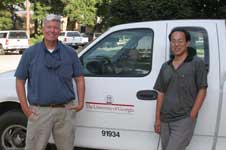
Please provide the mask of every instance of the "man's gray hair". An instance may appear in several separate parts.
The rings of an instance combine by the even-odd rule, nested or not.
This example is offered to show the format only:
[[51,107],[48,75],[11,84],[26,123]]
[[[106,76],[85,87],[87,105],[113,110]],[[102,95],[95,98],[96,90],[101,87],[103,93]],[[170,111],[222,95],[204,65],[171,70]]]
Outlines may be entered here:
[[53,14],[48,14],[44,19],[44,24],[45,24],[50,21],[55,21],[61,23],[61,16]]

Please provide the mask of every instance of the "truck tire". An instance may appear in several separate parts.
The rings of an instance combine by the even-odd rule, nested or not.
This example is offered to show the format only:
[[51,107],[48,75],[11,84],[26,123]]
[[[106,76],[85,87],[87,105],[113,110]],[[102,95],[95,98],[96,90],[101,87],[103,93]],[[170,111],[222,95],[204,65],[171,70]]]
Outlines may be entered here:
[[16,149],[24,149],[25,145],[26,137],[26,130],[27,120],[24,114],[20,111],[15,110],[13,111],[9,111],[5,113],[0,116],[0,148],[1,150]]
[[23,54],[24,50],[19,50],[19,54]]

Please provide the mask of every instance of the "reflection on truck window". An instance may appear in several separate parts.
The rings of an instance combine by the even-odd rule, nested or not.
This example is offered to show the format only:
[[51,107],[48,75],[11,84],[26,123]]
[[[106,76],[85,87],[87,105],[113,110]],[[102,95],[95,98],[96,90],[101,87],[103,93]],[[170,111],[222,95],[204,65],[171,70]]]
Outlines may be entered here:
[[151,70],[151,64],[152,60],[151,60],[153,36],[153,32],[149,29],[135,29],[133,30],[127,30],[113,33],[106,37],[93,47],[87,53],[83,55],[82,60],[84,67],[85,71],[85,75],[90,76],[126,76],[131,77],[144,76],[148,74]]

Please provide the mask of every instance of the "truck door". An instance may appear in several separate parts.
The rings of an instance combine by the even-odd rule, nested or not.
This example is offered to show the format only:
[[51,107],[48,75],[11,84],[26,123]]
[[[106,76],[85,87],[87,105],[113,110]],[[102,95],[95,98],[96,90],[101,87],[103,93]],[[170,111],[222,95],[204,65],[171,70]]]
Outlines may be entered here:
[[[214,138],[216,127],[217,117],[218,113],[219,97],[219,64],[218,60],[219,60],[217,36],[216,28],[216,24],[212,22],[197,22],[199,21],[194,22],[190,21],[191,22],[183,22],[178,21],[178,22],[169,23],[167,32],[169,33],[174,28],[183,28],[190,32],[191,36],[191,42],[190,46],[195,49],[198,56],[202,58],[205,62],[208,70],[208,86],[207,95],[203,105],[198,116],[197,124],[195,130],[195,134],[190,145],[188,149],[197,150],[203,149],[208,150],[212,149]],[[168,53],[170,53],[169,41],[168,43]]]
[[[165,60],[165,39],[164,31],[167,27],[163,24],[158,24],[154,25],[146,24],[146,26],[138,25],[128,29],[126,25],[114,28],[103,35],[92,44],[83,51],[80,58],[84,67],[86,86],[85,107],[82,112],[78,113],[76,123],[77,128],[76,137],[76,145],[81,146],[87,146],[87,140],[88,142],[88,146],[102,149],[138,149],[147,150],[156,148],[158,140],[158,138],[153,129],[155,117],[155,109],[157,93],[152,89],[161,65]],[[156,38],[164,44],[159,43],[155,40],[155,36]]]

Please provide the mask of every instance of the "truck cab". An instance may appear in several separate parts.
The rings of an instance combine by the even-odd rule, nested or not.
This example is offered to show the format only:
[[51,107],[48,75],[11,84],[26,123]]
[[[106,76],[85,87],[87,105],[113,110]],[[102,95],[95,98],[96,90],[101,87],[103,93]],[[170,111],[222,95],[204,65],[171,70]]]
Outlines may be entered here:
[[[224,85],[225,83],[225,62],[221,61],[225,55],[226,42],[222,42],[226,40],[225,21],[221,20],[185,20],[175,21],[165,21],[147,22],[119,25],[110,29],[101,36],[80,53],[80,58],[85,70],[86,83],[87,91],[86,89],[85,107],[82,112],[78,114],[77,119],[77,144],[81,146],[87,146],[82,142],[86,140],[90,141],[88,145],[101,149],[140,149],[145,150],[157,148],[159,137],[154,131],[156,99],[157,94],[153,87],[161,66],[165,61],[169,60],[171,53],[168,35],[173,28],[185,28],[191,35],[191,43],[190,48],[200,57],[204,60],[208,74],[208,89],[206,98],[199,114],[194,136],[188,149],[195,150],[205,149],[206,150],[214,149],[221,150],[226,147],[226,130],[222,127],[226,124],[225,119],[225,91]],[[88,137],[82,135],[93,135]]]

